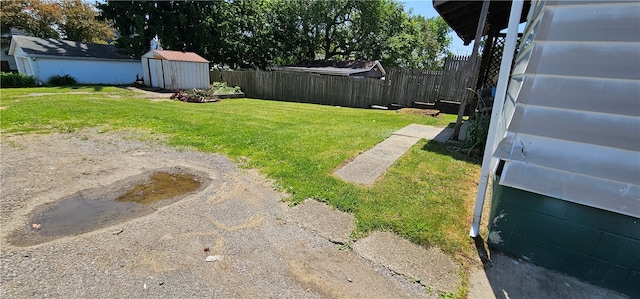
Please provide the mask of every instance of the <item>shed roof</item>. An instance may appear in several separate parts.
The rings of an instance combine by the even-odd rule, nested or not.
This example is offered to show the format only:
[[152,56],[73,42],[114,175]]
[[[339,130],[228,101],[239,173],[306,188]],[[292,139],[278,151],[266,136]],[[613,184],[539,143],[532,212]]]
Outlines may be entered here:
[[[464,42],[467,45],[474,40],[483,3],[483,1],[462,1],[440,0],[433,0],[433,6],[446,22],[457,34]],[[500,30],[507,28],[511,5],[511,1],[490,1],[489,11],[487,17],[487,23],[493,28]],[[524,4],[520,22],[525,22],[531,2],[527,0]]]
[[276,69],[293,71],[308,72],[322,74],[348,76],[354,74],[370,71],[377,66],[383,77],[386,73],[379,60],[371,61],[360,61],[356,60],[348,61],[322,60],[315,60],[298,64],[276,68]]
[[145,57],[150,58],[163,59],[173,61],[201,62],[208,63],[209,61],[204,58],[193,52],[186,52],[166,50],[158,50],[154,49],[142,56]]
[[133,58],[126,50],[117,48],[113,46],[88,43],[83,43],[75,41],[53,39],[14,35],[12,38],[12,44],[9,51],[12,56],[15,52],[15,47],[18,46],[28,55],[71,57],[94,58],[104,59],[129,60]]

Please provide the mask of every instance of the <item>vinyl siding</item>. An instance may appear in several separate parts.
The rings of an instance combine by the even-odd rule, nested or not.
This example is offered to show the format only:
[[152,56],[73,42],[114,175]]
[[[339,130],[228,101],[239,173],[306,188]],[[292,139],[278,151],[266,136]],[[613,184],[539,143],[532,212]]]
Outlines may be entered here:
[[528,23],[510,81],[498,136],[504,136],[493,156],[506,161],[500,180],[501,185],[536,193],[633,217],[640,218],[640,30],[640,2],[613,2],[539,1],[532,3]]

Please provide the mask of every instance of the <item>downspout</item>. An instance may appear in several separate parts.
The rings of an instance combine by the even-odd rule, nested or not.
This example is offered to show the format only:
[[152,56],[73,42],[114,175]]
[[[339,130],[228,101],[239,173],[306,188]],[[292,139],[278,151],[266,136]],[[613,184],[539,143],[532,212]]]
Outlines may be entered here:
[[472,225],[470,231],[470,235],[473,239],[478,236],[484,202],[488,184],[489,177],[495,166],[493,155],[497,144],[498,139],[504,136],[496,136],[496,133],[505,101],[508,82],[511,71],[511,67],[515,51],[518,34],[518,28],[523,6],[523,0],[514,0],[511,7],[505,45],[502,57],[496,92],[496,97],[493,106],[488,135],[483,158],[480,178],[477,191]]
[[[472,67],[470,74],[473,76],[476,74],[477,68],[477,55],[479,48],[480,40],[482,36],[484,29],[487,15],[490,4],[490,0],[484,0],[479,19],[476,32],[474,44],[470,60]],[[452,138],[454,140],[458,140],[462,122],[463,117],[467,102],[467,97],[465,96],[462,100],[460,104],[457,119]]]

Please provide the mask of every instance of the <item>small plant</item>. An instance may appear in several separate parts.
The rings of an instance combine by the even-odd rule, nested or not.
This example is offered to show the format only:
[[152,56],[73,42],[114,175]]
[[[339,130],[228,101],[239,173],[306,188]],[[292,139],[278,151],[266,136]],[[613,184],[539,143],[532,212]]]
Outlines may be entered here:
[[215,91],[218,94],[241,93],[241,88],[237,86],[231,87],[230,87],[224,82],[213,82],[212,86],[211,84],[211,89]]
[[48,78],[48,84],[52,86],[70,86],[75,85],[77,84],[77,80],[73,77],[67,74],[65,75],[55,75]]
[[491,114],[486,111],[482,112],[474,112],[474,117],[468,121],[469,125],[467,129],[467,134],[465,139],[462,145],[462,149],[468,150],[467,154],[470,155],[473,149],[479,146],[481,147],[481,153],[484,149],[484,145],[486,144],[489,128]]
[[348,251],[353,250],[353,246],[352,242],[348,241],[345,243],[340,245],[339,250],[344,251]]
[[481,153],[484,152],[484,147],[486,143],[490,124],[491,114],[490,110],[482,109],[478,109],[481,107],[487,107],[480,93],[469,88],[466,88],[470,91],[475,92],[478,99],[478,103],[473,116],[468,122],[469,123],[465,140],[461,146],[462,149],[468,150],[467,155],[471,155],[471,153],[476,147],[480,146]]
[[4,88],[9,87],[14,87],[18,88],[27,87],[31,87],[36,86],[36,81],[35,77],[22,74],[18,73],[1,73],[0,82],[0,87]]

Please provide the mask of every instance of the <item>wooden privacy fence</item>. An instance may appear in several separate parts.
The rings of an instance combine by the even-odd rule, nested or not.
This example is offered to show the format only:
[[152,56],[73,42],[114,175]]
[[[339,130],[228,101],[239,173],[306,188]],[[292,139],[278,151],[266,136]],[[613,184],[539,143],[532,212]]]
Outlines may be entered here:
[[241,71],[233,70],[211,71],[211,77],[213,81],[221,80],[231,86],[240,86],[247,97],[265,99],[312,103],[347,107],[366,108],[376,105],[386,106],[392,104],[398,104],[404,107],[410,107],[415,102],[433,103],[439,100],[461,102],[464,97],[472,97],[473,93],[466,90],[467,87],[475,86],[475,76],[471,62],[468,57],[450,57],[446,59],[443,71],[410,70],[397,68],[389,68],[384,80],[347,77],[294,72],[276,71]]

